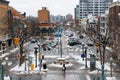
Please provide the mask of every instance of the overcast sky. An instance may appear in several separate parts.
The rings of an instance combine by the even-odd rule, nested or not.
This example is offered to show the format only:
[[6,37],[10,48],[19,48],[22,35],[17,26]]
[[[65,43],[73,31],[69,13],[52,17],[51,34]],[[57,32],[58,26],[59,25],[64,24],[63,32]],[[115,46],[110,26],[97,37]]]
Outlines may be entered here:
[[13,7],[17,10],[21,12],[26,12],[27,14],[28,15],[37,16],[37,11],[41,9],[43,7],[47,7],[50,12],[50,14],[56,15],[60,14],[61,15],[65,15],[69,13],[71,13],[73,16],[74,12],[74,9],[77,3],[78,5],[79,1],[80,0],[9,0],[10,2],[10,4],[9,5]]
[[[11,2],[10,3],[9,5],[13,7],[20,12],[26,12],[27,16],[29,15],[36,16],[37,16],[37,12],[39,9],[40,11],[42,7],[47,7],[50,12],[51,15],[61,15],[65,16],[65,15],[70,13],[70,14],[74,15],[74,8],[75,8],[78,3],[79,5],[79,0],[7,0]],[[117,0],[113,0],[115,1]]]

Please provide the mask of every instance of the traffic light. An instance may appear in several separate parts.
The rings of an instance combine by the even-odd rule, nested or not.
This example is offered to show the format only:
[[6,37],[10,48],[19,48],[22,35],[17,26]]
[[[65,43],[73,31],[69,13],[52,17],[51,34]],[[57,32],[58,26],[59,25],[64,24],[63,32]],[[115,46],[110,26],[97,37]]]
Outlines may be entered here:
[[19,40],[16,36],[16,38],[14,38],[14,45],[18,45]]

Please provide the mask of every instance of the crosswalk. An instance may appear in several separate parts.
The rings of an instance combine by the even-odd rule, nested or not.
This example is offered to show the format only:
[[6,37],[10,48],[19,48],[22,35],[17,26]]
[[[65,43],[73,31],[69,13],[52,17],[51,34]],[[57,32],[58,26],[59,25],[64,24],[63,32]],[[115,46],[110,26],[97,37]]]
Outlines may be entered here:
[[56,77],[51,78],[48,80],[60,80],[58,79],[63,80],[93,80],[93,77],[92,77],[84,72],[82,71],[77,71],[69,70],[71,71],[66,71],[65,74],[61,71],[48,71],[47,73],[47,77],[53,76],[51,75],[58,76]]

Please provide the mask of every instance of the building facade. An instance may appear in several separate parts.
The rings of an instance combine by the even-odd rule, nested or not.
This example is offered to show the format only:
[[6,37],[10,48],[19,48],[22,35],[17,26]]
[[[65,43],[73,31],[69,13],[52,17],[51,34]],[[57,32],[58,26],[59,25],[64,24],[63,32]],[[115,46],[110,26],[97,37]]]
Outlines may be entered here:
[[47,38],[50,39],[48,38],[53,36],[53,34],[54,28],[53,28],[50,17],[50,14],[49,9],[48,11],[46,7],[42,7],[42,10],[38,10],[38,18],[39,24],[38,22],[38,27],[40,30],[40,35],[44,37],[46,40]]
[[[86,18],[88,14],[90,14],[94,16],[100,16],[100,15],[105,13],[105,12],[108,8],[110,3],[114,2],[112,1],[114,0],[79,0],[79,5],[76,6],[75,10],[76,14],[75,12],[76,16],[75,15],[76,19],[82,20],[80,19],[85,18]],[[80,23],[79,22],[79,24],[80,24]]]
[[66,17],[66,21],[69,22],[73,21],[73,17],[72,14],[67,14]]
[[[20,17],[18,18],[24,19],[24,15],[23,17],[17,10],[10,6],[9,5],[9,1],[4,0],[0,0],[0,50],[1,50],[10,46],[13,44],[12,37],[13,35],[11,34],[11,30],[10,26],[11,28],[11,24],[13,28],[12,19],[14,21],[15,16],[16,17]],[[16,25],[15,27],[17,28]],[[15,28],[14,29],[15,31]]]
[[40,23],[50,23],[50,13],[47,9],[46,7],[42,7],[42,10],[38,10],[38,19]]
[[100,18],[100,30],[101,34],[106,35],[104,34],[108,33],[108,29],[109,25],[108,27],[109,15],[109,11],[107,10],[104,15],[103,13]]
[[111,4],[109,8],[109,28],[110,34],[111,34],[113,38],[112,39],[116,42],[114,43],[118,45],[119,44],[120,46],[120,41],[119,43],[120,37],[120,2],[115,2]]

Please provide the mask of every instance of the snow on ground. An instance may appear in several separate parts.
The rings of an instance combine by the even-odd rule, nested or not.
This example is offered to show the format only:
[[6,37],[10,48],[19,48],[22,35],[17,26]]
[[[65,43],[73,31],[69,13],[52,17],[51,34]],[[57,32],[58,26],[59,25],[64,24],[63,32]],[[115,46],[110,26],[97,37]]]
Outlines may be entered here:
[[[81,58],[82,57],[77,55],[76,57],[75,55],[68,55],[68,56],[63,56],[65,59],[68,59],[68,58],[70,59],[70,58],[75,58],[76,61],[79,62],[80,64],[84,64],[85,65],[85,60],[83,61],[83,59]],[[23,71],[23,73],[25,72],[25,63],[22,64],[22,66],[20,66],[18,65],[11,69],[10,71],[18,71],[19,72],[21,71],[22,72]],[[38,63],[37,65],[37,68],[34,68],[34,70],[30,72],[36,72],[39,71],[39,66],[38,65],[39,65],[39,60],[37,60],[37,63]],[[101,70],[101,64],[100,64],[100,61],[96,61],[96,68]],[[52,59],[52,58],[56,58],[57,61],[57,58],[60,58],[59,54],[58,56],[52,56],[52,55],[51,56],[46,56],[46,55],[44,56],[45,58],[51,58]],[[33,53],[29,55],[32,57],[32,62],[35,65],[35,55]],[[54,67],[63,67],[61,65],[58,64],[53,64],[52,62],[49,66],[54,66]],[[105,70],[108,70],[109,72],[110,68],[109,65],[107,65],[105,64]],[[89,69],[90,68],[90,61],[87,61],[87,64]],[[26,61],[26,69],[28,70],[28,61]],[[16,48],[13,50],[10,51],[13,52],[16,51],[19,48]],[[66,67],[74,65],[72,63],[71,64],[67,64]],[[9,53],[6,53],[6,54],[0,56],[0,57],[2,57],[9,54]],[[85,66],[83,66],[78,69],[85,69]],[[43,60],[43,63],[45,63],[45,61]],[[93,73],[96,73],[96,71],[93,72]],[[26,44],[27,45],[27,44]],[[89,57],[89,56],[88,56]],[[91,73],[92,73],[92,72]]]
[[14,49],[9,52],[14,52],[18,50],[19,48],[18,47]]
[[[25,64],[26,63],[22,64],[22,66],[17,65],[17,66],[11,69],[10,71],[19,71],[17,72],[21,71],[22,72],[23,71],[24,73],[25,69]],[[85,59],[84,62],[80,56],[67,56],[67,58],[74,57],[77,61],[78,62],[81,64],[85,64]],[[49,64],[49,66],[59,67],[59,68],[63,66],[59,64],[50,63],[52,64]],[[96,68],[101,69],[101,66],[100,61],[96,61]],[[45,56],[45,58],[56,58],[57,60],[58,56]],[[110,68],[109,66],[105,64],[105,70],[108,70],[109,72]],[[98,70],[97,70],[90,72],[90,74],[97,74],[98,72]],[[34,72],[39,71],[39,66],[38,67],[37,65],[37,69],[36,67],[32,72]],[[72,64],[66,64],[66,67],[72,66],[74,64],[70,63]],[[90,61],[87,61],[88,68],[90,68]],[[26,64],[26,67],[28,71],[28,62],[26,61],[27,66]],[[85,66],[83,66],[78,69],[85,69]],[[35,60],[33,60],[33,65],[35,62]],[[38,66],[39,65],[39,62],[38,60]],[[45,63],[45,61],[42,62]]]
[[[85,65],[85,60],[84,60],[79,56],[75,56],[74,55],[75,59],[79,60],[76,62],[78,62]],[[96,61],[96,68],[101,70],[101,65],[100,61]],[[105,65],[104,71],[105,70],[110,71],[110,66],[106,64]],[[87,65],[89,69],[90,67],[90,61],[87,61]],[[83,67],[79,68],[82,69],[83,69]]]
[[12,54],[10,53],[5,53],[4,55],[3,53],[0,57],[0,59],[1,59],[6,56]]
[[4,76],[4,80],[10,80],[10,77],[8,76]]
[[[13,52],[17,51],[19,48],[17,48],[19,47],[15,48],[12,50],[10,50],[10,53],[5,53],[0,56],[0,59],[4,58],[4,57],[9,55]],[[24,46],[28,45],[29,43],[30,42],[26,43],[25,42]],[[0,50],[0,52],[3,52],[3,50]],[[5,48],[5,50],[6,50],[6,49]]]
[[114,77],[106,77],[106,80],[118,80]]
[[[49,64],[48,66],[61,68],[64,66],[60,64],[56,64],[52,63],[53,64]],[[72,66],[74,64],[68,63],[70,64],[65,64],[66,67]]]

